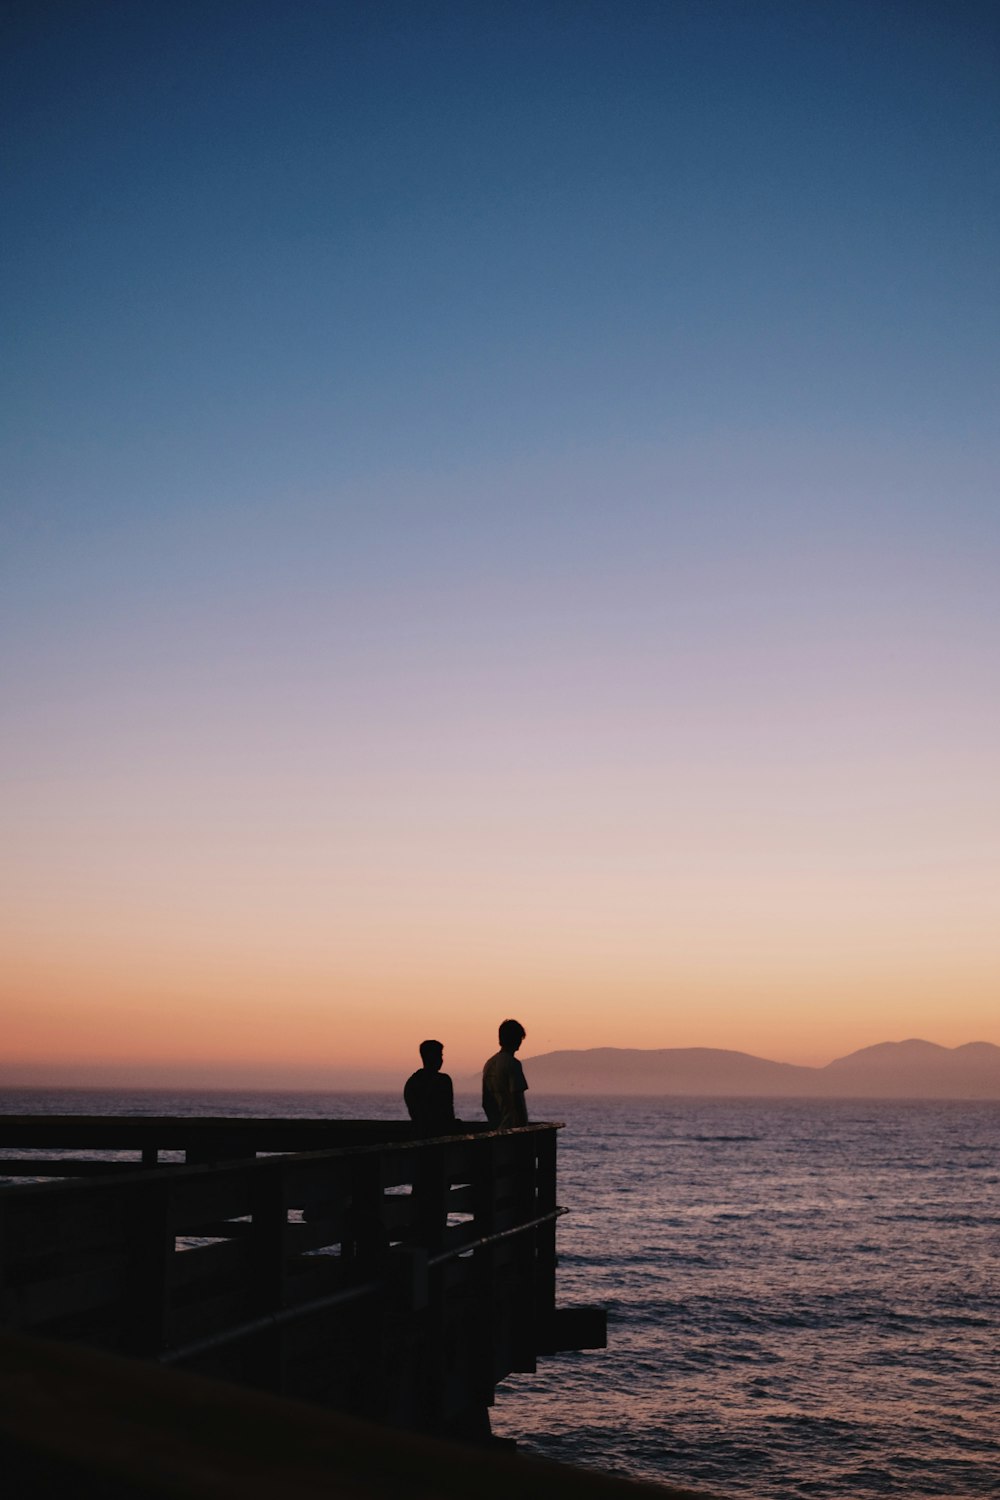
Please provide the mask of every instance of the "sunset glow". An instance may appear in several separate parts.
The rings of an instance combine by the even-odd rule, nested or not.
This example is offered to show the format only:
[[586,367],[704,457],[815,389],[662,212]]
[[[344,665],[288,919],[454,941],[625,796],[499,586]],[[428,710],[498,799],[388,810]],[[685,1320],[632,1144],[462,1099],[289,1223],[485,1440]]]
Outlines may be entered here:
[[994,243],[981,207],[998,170],[995,86],[972,6],[928,7],[926,27],[895,8],[667,6],[436,10],[347,7],[240,7],[59,9],[22,9],[9,59],[7,195],[13,246],[3,293],[16,352],[5,404],[2,1082],[300,1085],[403,1080],[423,1036],[440,1036],[456,1087],[469,1086],[508,1013],[528,1027],[523,1057],[555,1048],[716,1046],[812,1064],[891,1038],[1000,1042],[1000,725]]

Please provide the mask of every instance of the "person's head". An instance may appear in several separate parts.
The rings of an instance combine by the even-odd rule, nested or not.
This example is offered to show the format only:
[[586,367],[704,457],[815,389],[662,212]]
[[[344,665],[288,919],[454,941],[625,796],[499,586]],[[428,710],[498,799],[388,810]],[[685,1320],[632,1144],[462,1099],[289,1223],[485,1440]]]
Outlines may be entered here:
[[443,1044],[439,1041],[430,1039],[421,1042],[419,1048],[420,1055],[425,1068],[431,1071],[439,1071],[443,1063]]
[[502,1048],[512,1052],[516,1052],[526,1036],[525,1028],[516,1019],[506,1019],[499,1026],[499,1041]]

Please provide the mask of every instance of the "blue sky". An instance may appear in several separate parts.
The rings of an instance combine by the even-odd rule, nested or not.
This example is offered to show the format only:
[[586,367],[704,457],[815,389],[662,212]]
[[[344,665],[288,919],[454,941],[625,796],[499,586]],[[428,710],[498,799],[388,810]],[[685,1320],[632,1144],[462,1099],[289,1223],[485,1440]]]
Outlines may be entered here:
[[974,436],[991,416],[996,393],[996,16],[991,6],[666,4],[587,5],[47,4],[8,7],[8,314],[19,359],[10,410],[29,475],[70,469],[93,503],[152,477],[197,491],[289,476],[322,484],[370,470],[375,459],[437,464],[585,443],[597,426],[604,442],[662,441],[739,426]]
[[[3,47],[4,574],[11,882],[17,923],[68,954],[60,985],[72,988],[74,941],[59,925],[88,868],[108,903],[173,865],[164,820],[210,908],[233,826],[257,824],[260,879],[279,844],[286,871],[342,843],[374,868],[402,867],[401,886],[438,879],[428,849],[441,848],[441,923],[467,858],[498,860],[481,898],[501,908],[524,873],[555,933],[583,845],[605,876],[580,896],[584,914],[654,906],[671,828],[680,829],[672,883],[700,850],[723,850],[704,878],[705,910],[737,907],[755,856],[813,870],[816,921],[852,885],[843,850],[927,873],[911,907],[934,976],[976,951],[975,995],[996,972],[988,889],[996,872],[997,606],[998,13],[995,6],[957,3],[576,3],[572,4],[34,3],[0,5]],[[859,952],[856,993],[903,992],[909,969],[863,971],[870,942],[854,882],[839,941]],[[672,993],[696,971],[694,947],[676,974],[649,921],[640,987]],[[188,952],[164,891],[149,887],[162,943]],[[780,949],[783,899],[758,918]],[[874,1008],[872,1042],[894,1021]]]

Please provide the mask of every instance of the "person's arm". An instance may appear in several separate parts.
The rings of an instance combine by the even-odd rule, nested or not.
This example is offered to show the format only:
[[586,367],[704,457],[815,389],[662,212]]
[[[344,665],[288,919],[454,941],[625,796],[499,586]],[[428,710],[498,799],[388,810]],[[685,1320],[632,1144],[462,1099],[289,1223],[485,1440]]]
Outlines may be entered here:
[[488,1122],[492,1128],[497,1128],[500,1123],[500,1113],[501,1101],[494,1085],[495,1059],[490,1059],[484,1067],[482,1081],[482,1108]]
[[526,1125],[528,1121],[525,1094],[528,1086],[519,1059],[513,1059],[515,1065],[511,1072],[512,1108],[512,1117],[516,1125]]
[[499,1125],[503,1128],[511,1128],[527,1122],[523,1096],[523,1075],[518,1062],[513,1056],[504,1053],[494,1076],[494,1081],[500,1113]]

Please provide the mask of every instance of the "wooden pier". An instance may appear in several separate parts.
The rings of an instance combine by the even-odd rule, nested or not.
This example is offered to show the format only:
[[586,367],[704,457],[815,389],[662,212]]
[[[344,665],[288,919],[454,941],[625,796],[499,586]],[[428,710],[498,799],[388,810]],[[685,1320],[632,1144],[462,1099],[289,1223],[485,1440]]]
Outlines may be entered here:
[[540,1353],[605,1346],[604,1310],[556,1307],[556,1125],[542,1123],[508,1131],[463,1125],[461,1135],[418,1141],[405,1123],[348,1121],[0,1115],[0,1249],[0,1468],[9,1500],[44,1500],[64,1492],[116,1500],[417,1500],[619,1500],[698,1500],[689,1492],[526,1459],[490,1442],[488,1413],[498,1380],[515,1371],[532,1371]]
[[404,1122],[8,1115],[0,1118],[0,1176],[15,1180],[0,1188],[0,1321],[7,1329],[128,1356],[299,1399],[400,1430],[486,1438],[497,1381],[515,1371],[534,1371],[538,1354],[605,1344],[604,1313],[598,1309],[556,1309],[556,1125],[543,1123],[503,1132],[463,1125],[461,1135],[418,1141]]

